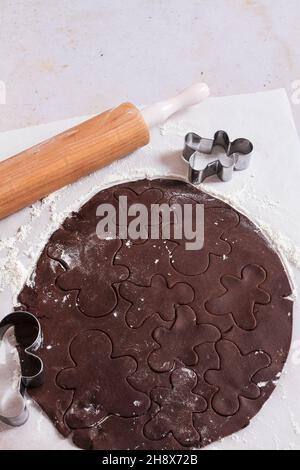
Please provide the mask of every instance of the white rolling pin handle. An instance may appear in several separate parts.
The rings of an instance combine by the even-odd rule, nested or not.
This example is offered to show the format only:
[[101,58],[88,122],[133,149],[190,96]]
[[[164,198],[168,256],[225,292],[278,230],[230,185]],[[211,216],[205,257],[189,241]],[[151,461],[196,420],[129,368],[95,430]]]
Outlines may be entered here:
[[171,116],[181,110],[185,108],[199,103],[209,96],[210,93],[209,88],[205,83],[197,83],[188,88],[178,95],[170,99],[153,105],[146,108],[142,110],[142,114],[145,121],[149,128],[159,125],[165,122]]

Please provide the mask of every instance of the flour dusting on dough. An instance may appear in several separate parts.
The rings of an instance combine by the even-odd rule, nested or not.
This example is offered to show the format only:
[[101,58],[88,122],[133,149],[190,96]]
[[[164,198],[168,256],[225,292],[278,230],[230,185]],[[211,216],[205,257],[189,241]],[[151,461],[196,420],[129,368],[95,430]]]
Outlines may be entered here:
[[[61,224],[72,211],[76,211],[95,194],[99,191],[113,185],[145,178],[151,179],[158,178],[175,178],[183,180],[182,175],[167,174],[163,175],[153,167],[134,170],[129,168],[128,173],[115,172],[104,180],[101,184],[94,186],[87,192],[83,194],[62,210],[57,208],[57,204],[69,190],[69,186],[34,204],[30,210],[31,218],[29,223],[20,227],[15,237],[0,240],[0,285],[0,293],[8,286],[12,288],[13,295],[13,302],[16,302],[17,295],[26,282],[30,285],[30,278],[39,257],[50,236]],[[293,266],[300,270],[300,248],[296,246],[284,235],[275,231],[272,227],[257,218],[258,229],[265,233],[274,249],[280,253],[293,283],[293,277],[289,268]],[[208,184],[201,184],[200,189],[224,201],[249,217],[245,210],[247,198],[256,199],[258,204],[265,209],[277,207],[279,201],[273,201],[266,196],[259,197],[245,185],[239,191],[229,195],[215,190]],[[46,228],[40,235],[34,246],[22,251],[19,245],[29,238],[32,228],[32,223],[38,220],[47,210],[49,222]],[[26,260],[26,268],[21,258],[25,256]]]

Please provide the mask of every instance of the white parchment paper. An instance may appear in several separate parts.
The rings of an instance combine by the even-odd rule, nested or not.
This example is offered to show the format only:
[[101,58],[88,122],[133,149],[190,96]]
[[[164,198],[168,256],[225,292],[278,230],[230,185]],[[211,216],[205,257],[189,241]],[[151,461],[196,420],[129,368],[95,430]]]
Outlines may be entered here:
[[[211,138],[216,130],[223,129],[229,133],[231,138],[245,137],[253,141],[255,148],[251,167],[248,171],[235,173],[233,181],[221,184],[215,177],[205,182],[203,189],[229,202],[259,224],[284,259],[294,287],[295,306],[294,313],[294,336],[290,357],[274,394],[248,428],[209,447],[213,449],[300,449],[300,309],[296,290],[300,285],[300,221],[298,203],[300,199],[300,145],[287,96],[282,89],[271,92],[211,99],[176,116],[159,129],[152,130],[151,144],[135,153],[52,195],[24,210],[0,222],[0,319],[9,313],[24,282],[34,282],[29,279],[40,252],[51,234],[70,211],[75,210],[102,188],[121,182],[146,177],[186,177],[187,167],[180,158],[184,135],[191,130]],[[71,442],[60,437],[52,424],[36,405],[29,401],[30,419],[23,427],[14,429],[0,424],[0,449],[63,449],[74,448]],[[0,160],[8,157],[80,122],[88,117],[82,117],[0,134]]]

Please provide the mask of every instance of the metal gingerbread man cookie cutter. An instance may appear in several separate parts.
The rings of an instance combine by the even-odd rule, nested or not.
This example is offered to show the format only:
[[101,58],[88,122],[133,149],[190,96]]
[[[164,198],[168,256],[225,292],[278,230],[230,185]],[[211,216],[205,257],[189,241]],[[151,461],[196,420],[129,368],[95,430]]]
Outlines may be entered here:
[[183,153],[183,158],[189,165],[189,181],[196,185],[201,183],[207,178],[214,175],[218,176],[220,180],[225,182],[231,180],[234,171],[240,171],[248,168],[253,150],[253,145],[248,139],[240,138],[231,142],[228,135],[225,131],[220,130],[215,133],[214,139],[206,139],[194,133],[188,133],[185,138],[185,145]]
[[7,315],[0,323],[0,345],[7,331],[13,327],[20,359],[21,377],[19,378],[18,389],[14,390],[14,394],[18,400],[17,405],[17,410],[12,411],[8,406],[6,410],[6,402],[1,406],[0,415],[0,421],[11,426],[21,426],[27,421],[29,414],[26,404],[25,394],[26,388],[38,387],[43,384],[44,374],[44,368],[42,360],[33,353],[39,349],[42,342],[42,336],[41,325],[35,316],[28,312],[24,311],[19,311]]

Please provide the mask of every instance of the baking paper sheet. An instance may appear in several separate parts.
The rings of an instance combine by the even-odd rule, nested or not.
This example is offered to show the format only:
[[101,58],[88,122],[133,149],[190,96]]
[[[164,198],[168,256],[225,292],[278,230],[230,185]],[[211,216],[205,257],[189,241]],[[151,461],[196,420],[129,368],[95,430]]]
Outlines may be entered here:
[[[151,144],[129,156],[56,193],[11,217],[0,222],[0,319],[10,312],[18,291],[29,277],[39,254],[50,235],[58,226],[68,212],[75,210],[100,189],[123,181],[147,177],[169,176],[186,177],[187,167],[180,157],[186,132],[192,131],[211,138],[216,130],[225,129],[232,139],[245,137],[253,141],[255,148],[251,167],[248,171],[235,174],[231,183],[221,183],[215,178],[209,180],[203,185],[203,189],[228,201],[261,225],[274,245],[284,257],[296,292],[300,282],[300,221],[298,203],[300,196],[300,145],[287,96],[282,89],[271,92],[211,99],[176,116],[159,129],[152,130]],[[208,449],[300,449],[300,304],[296,298],[294,314],[294,333],[291,353],[278,387],[270,399],[248,428],[213,445]],[[23,427],[14,429],[0,424],[0,449],[74,449],[72,442],[62,438],[36,404],[30,403],[30,419]],[[83,117],[4,133],[0,134],[0,160],[16,153],[80,122],[88,117]]]

